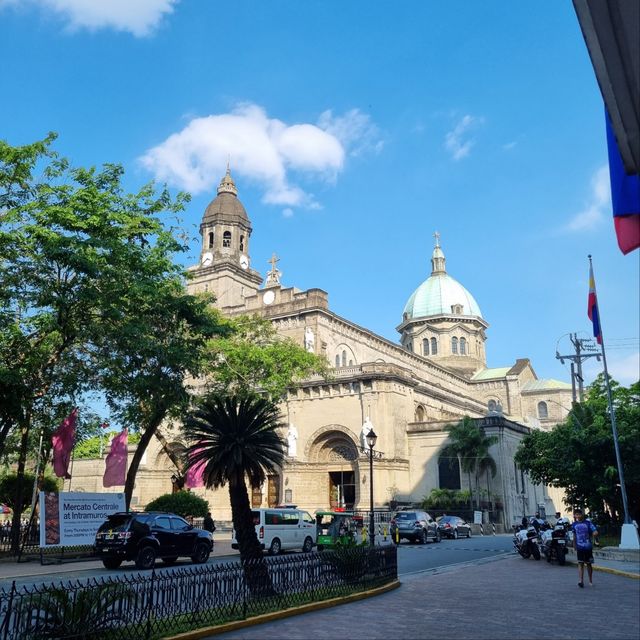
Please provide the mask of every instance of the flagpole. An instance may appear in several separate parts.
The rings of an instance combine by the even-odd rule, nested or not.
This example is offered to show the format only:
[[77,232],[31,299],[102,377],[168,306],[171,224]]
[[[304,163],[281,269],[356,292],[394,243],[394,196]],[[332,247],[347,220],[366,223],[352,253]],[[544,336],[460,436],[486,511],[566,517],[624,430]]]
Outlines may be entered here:
[[[608,403],[617,464],[623,504],[624,518],[624,524],[631,524],[628,506],[627,496],[622,463],[619,446],[615,414],[609,375],[608,371],[602,327],[602,323],[599,312],[599,307],[596,293],[596,305],[598,309],[598,315],[601,344],[601,349],[603,360],[604,373],[608,399]],[[593,274],[592,256],[588,255],[590,266],[590,273]],[[593,286],[595,292],[595,279],[593,279]]]
[[42,454],[42,450],[44,430],[45,429],[41,428],[40,433],[38,449],[37,466],[36,464],[35,476],[32,494],[31,509],[32,513],[34,512],[37,492],[37,488],[41,462]]

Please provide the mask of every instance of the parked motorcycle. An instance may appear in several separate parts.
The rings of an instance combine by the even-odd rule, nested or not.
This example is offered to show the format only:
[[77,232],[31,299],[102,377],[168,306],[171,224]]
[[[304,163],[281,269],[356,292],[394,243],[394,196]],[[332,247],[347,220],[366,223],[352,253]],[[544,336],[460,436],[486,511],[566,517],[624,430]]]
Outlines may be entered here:
[[535,560],[540,560],[540,550],[538,546],[538,533],[533,525],[530,525],[526,527],[517,525],[514,528],[513,544],[515,549],[523,558],[527,559],[532,556],[533,556]]
[[568,551],[568,538],[567,534],[568,524],[568,520],[562,519],[557,522],[553,528],[549,528],[540,532],[539,539],[539,545],[540,551],[545,557],[549,563],[556,559],[559,565],[564,565],[566,560],[566,555]]

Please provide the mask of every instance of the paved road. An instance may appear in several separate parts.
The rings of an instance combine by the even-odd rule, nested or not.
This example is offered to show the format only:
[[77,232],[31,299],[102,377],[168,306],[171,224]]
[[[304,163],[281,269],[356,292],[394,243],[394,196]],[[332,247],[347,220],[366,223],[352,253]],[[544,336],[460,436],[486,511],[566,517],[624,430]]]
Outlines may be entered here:
[[[464,563],[501,554],[511,550],[511,536],[497,536],[473,537],[469,539],[451,540],[443,540],[440,544],[432,543],[424,545],[402,542],[398,548],[399,576],[435,569],[439,567]],[[105,569],[99,561],[86,561],[61,565],[41,566],[35,562],[20,564],[0,564],[0,582],[9,583],[15,579],[17,586],[28,586],[37,584],[113,576],[135,575],[146,572],[138,571],[132,563],[125,563],[121,568],[114,570]],[[237,561],[240,555],[230,547],[230,540],[221,540],[216,542],[214,554],[207,564],[213,565]],[[181,568],[193,566],[189,559],[182,559],[171,568],[161,566],[163,562],[158,562],[156,572],[171,572]]]
[[435,569],[441,567],[468,563],[495,556],[513,553],[512,535],[499,535],[497,536],[475,536],[468,539],[444,540],[440,544],[430,543],[426,545],[412,544],[403,541],[399,546],[398,563],[398,573],[400,577]]

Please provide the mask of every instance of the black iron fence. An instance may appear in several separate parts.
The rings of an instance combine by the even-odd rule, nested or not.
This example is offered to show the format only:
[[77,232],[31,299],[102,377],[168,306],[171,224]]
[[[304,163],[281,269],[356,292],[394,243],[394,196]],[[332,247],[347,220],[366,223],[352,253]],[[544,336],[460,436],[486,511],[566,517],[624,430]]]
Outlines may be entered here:
[[16,587],[14,583],[8,590],[0,588],[0,640],[42,640],[52,638],[86,640],[149,640],[194,629],[247,618],[388,584],[397,578],[397,558],[395,546],[383,547],[358,547],[269,559],[263,562],[239,563],[164,570],[145,575],[115,577],[60,583],[37,587]]

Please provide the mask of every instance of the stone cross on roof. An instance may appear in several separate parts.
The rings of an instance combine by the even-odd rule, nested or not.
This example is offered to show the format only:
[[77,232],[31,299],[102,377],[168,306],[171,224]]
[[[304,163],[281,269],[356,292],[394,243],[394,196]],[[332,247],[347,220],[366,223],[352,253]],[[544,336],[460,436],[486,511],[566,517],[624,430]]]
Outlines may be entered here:
[[277,269],[276,265],[279,259],[274,252],[271,259],[267,263],[271,264],[271,269],[268,273],[266,279],[265,286],[271,286],[280,285],[280,280],[281,272]]

